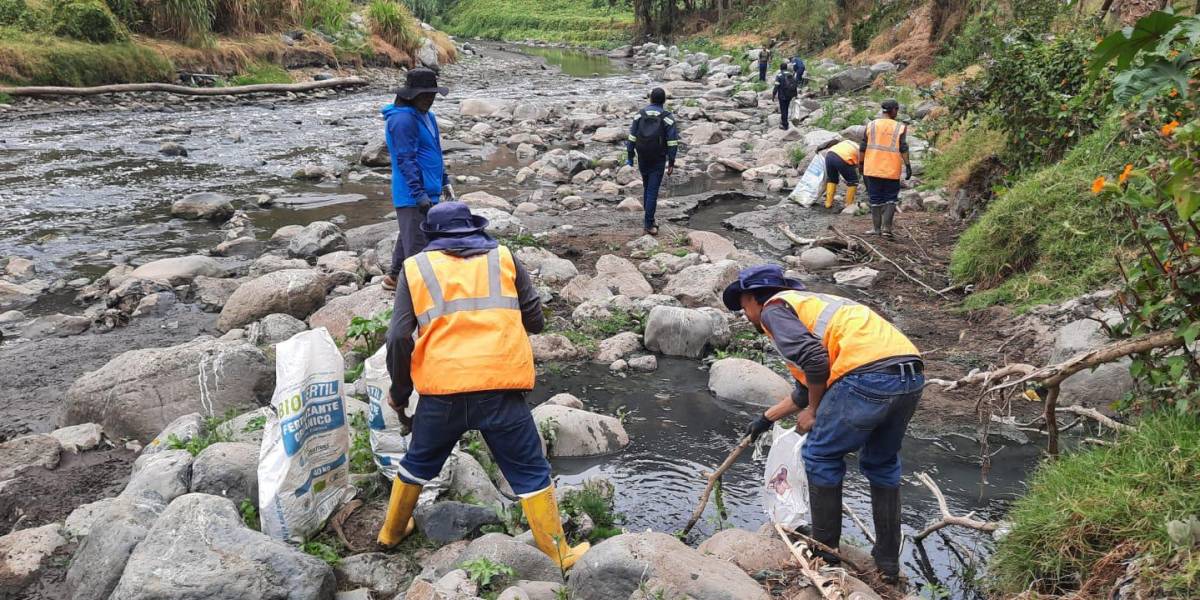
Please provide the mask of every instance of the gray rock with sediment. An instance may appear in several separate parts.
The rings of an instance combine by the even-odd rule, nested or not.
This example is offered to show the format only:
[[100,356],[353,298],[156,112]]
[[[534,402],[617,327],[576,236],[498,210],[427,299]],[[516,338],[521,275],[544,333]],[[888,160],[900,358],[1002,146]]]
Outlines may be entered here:
[[349,295],[332,299],[308,318],[309,326],[314,329],[324,327],[337,342],[343,340],[350,323],[356,316],[369,319],[383,313],[394,305],[394,293],[386,290],[380,285],[372,285]]
[[247,327],[247,338],[250,343],[259,346],[271,346],[287,340],[299,333],[306,331],[308,327],[305,322],[290,315],[279,313],[266,316]]
[[173,450],[169,449],[158,453],[140,456],[134,463],[129,482],[121,493],[121,497],[146,498],[165,505],[190,491],[192,480],[192,468],[195,458],[185,450]]
[[710,316],[696,309],[665,306],[656,306],[650,310],[646,322],[644,338],[646,348],[651,351],[673,356],[699,358],[703,356],[706,347],[713,343],[716,332],[716,325]]
[[565,406],[544,403],[533,409],[532,414],[539,427],[539,431],[549,430],[554,432],[550,445],[549,453],[552,458],[597,456],[613,453],[619,451],[629,444],[629,436],[621,422],[615,418]]
[[121,496],[106,505],[94,519],[87,535],[74,554],[65,579],[67,592],[72,600],[106,600],[110,598],[126,566],[128,559],[138,544],[144,540],[153,525],[166,506],[157,500],[134,496]]
[[321,560],[287,544],[245,527],[233,502],[225,498],[204,494],[188,494],[177,499],[169,505],[131,555],[112,597],[124,600],[206,600],[214,598],[275,598],[291,600],[327,600],[334,595],[336,583],[332,568]]
[[340,586],[366,588],[378,598],[391,599],[404,590],[412,576],[410,561],[407,557],[379,552],[371,552],[349,556],[343,559],[333,568]]
[[483,558],[498,564],[506,565],[513,569],[516,578],[525,580],[558,582],[562,580],[561,573],[556,564],[545,554],[536,548],[504,534],[492,532],[472,541],[460,557],[456,566],[460,567],[466,563]]
[[175,418],[204,409],[220,414],[229,409],[244,409],[259,405],[269,399],[274,387],[274,369],[260,350],[243,341],[227,341],[204,336],[191,342],[175,346],[128,351],[117,356],[102,367],[79,378],[67,392],[64,403],[64,424],[97,423],[112,437],[149,440]]
[[718,360],[710,367],[708,389],[721,399],[746,403],[763,407],[771,406],[790,396],[793,387],[788,381],[761,363],[741,358],[730,357]]
[[418,507],[413,515],[417,527],[426,538],[438,544],[445,544],[469,538],[477,534],[484,525],[500,525],[501,521],[493,508],[452,501],[444,501]]
[[327,283],[325,276],[316,270],[289,269],[270,273],[247,282],[238,287],[225,303],[217,323],[217,328],[223,332],[242,327],[271,314],[278,313],[287,314],[299,319],[304,319],[324,305]]
[[207,446],[192,462],[190,491],[226,497],[238,504],[246,498],[257,504],[258,499],[258,483],[257,472],[259,456],[259,447],[253,444],[232,442],[220,442]]
[[332,223],[324,221],[316,221],[309,224],[301,231],[291,238],[288,244],[288,255],[294,258],[311,259],[332,252],[349,249],[349,243],[342,231]]
[[193,255],[156,260],[139,266],[130,273],[130,277],[160,281],[174,286],[189,283],[199,276],[220,278],[226,274],[226,270],[216,260],[205,256]]
[[55,550],[68,543],[59,524],[55,523],[16,531],[0,537],[0,598],[23,597],[17,594],[36,578]]
[[202,192],[188,195],[174,202],[171,208],[172,215],[188,219],[216,221],[224,221],[233,215],[234,211],[230,198],[221,194],[209,192]]
[[722,306],[720,296],[725,287],[737,279],[739,270],[736,262],[729,260],[721,260],[713,263],[694,265],[683,269],[671,277],[663,291],[664,294],[676,297],[686,306],[693,307],[712,306],[717,307]]
[[[1106,407],[1123,399],[1134,387],[1134,381],[1129,371],[1130,360],[1126,358],[1099,366],[1094,369],[1081,371],[1067,378],[1060,386],[1060,404],[1071,404],[1076,403],[1094,407]],[[1056,334],[1050,362],[1055,363],[1064,361],[1078,354],[1103,346],[1111,341],[1098,320],[1080,319],[1063,325]]]
[[733,563],[749,574],[756,574],[762,571],[779,571],[784,569],[794,560],[787,545],[775,535],[748,531],[743,529],[732,528],[719,531],[710,538],[701,543],[697,549],[700,553]]

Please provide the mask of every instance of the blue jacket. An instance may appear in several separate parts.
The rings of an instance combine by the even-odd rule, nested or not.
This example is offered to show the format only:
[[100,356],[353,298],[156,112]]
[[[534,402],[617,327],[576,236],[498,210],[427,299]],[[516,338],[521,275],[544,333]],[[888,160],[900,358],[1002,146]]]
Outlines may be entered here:
[[448,179],[445,170],[438,126],[434,112],[428,112],[423,115],[413,107],[388,104],[381,109],[386,122],[385,136],[391,159],[393,205],[398,208],[416,206],[426,197],[433,203],[437,202]]

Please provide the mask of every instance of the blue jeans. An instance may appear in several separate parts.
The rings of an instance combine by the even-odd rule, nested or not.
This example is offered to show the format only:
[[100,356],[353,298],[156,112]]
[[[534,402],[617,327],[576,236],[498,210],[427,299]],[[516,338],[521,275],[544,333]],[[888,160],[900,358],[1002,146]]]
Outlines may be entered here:
[[526,494],[544,489],[550,485],[550,466],[543,452],[537,426],[525,401],[523,391],[494,391],[444,396],[422,396],[417,405],[409,449],[400,463],[399,475],[406,483],[424,484],[436,477],[463,434],[470,430],[479,430],[505,478],[517,494]]
[[899,374],[892,372],[850,374],[835,383],[825,394],[817,410],[815,423],[801,451],[810,484],[826,487],[841,485],[846,469],[844,458],[849,453],[861,450],[859,457],[860,468],[870,483],[877,486],[895,488],[899,486],[901,471],[899,452],[905,431],[921,396],[925,381],[923,375]]
[[644,229],[648,229],[655,225],[655,216],[659,191],[665,175],[666,163],[662,162],[651,164],[647,164],[639,161],[638,165],[643,182]]
[[762,62],[758,62],[759,73],[759,77],[760,81],[765,82],[766,80],[766,76],[768,67],[768,63]]

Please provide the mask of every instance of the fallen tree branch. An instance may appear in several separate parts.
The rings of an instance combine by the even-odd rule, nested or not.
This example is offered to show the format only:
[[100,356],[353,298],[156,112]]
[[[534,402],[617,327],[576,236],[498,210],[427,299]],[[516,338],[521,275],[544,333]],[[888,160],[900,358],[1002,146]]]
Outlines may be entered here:
[[843,512],[850,516],[852,520],[860,529],[871,543],[874,544],[876,540],[874,534],[867,528],[865,524],[857,514],[850,506],[843,502],[842,506],[843,508]]
[[803,238],[793,232],[788,225],[780,223],[778,227],[785,237],[786,237],[796,245],[805,248],[819,246],[824,247],[838,251],[852,249],[852,244],[845,239],[834,237],[810,238]]
[[706,507],[714,487],[725,471],[727,471],[742,453],[752,444],[751,436],[744,436],[739,443],[730,453],[722,464],[713,472],[706,476],[707,484],[701,496],[699,503],[682,532],[681,537],[687,535],[700,519]]
[[207,96],[241,95],[257,93],[298,93],[321,89],[367,86],[368,81],[362,78],[352,77],[288,84],[262,84],[213,88],[203,88],[161,83],[116,84],[90,87],[42,86],[14,87],[0,87],[0,93],[12,96],[89,96],[120,93],[143,92],[160,92],[180,95]]
[[885,261],[889,263],[908,279],[918,284],[930,292],[946,300],[950,300],[950,298],[940,291],[930,286],[912,275],[897,263],[893,260],[885,255],[864,239],[857,236],[850,236],[841,232],[835,227],[831,225],[830,229],[840,236],[852,240],[861,244]]
[[1131,426],[1117,421],[1101,413],[1095,409],[1085,407],[1078,405],[1072,405],[1065,407],[1059,407],[1057,411],[1070,413],[1079,416],[1089,418],[1096,421],[1102,425],[1118,431],[1131,431],[1135,429]]
[[953,525],[966,527],[986,532],[992,532],[999,528],[999,523],[978,520],[971,518],[974,513],[970,513],[965,516],[956,516],[951,513],[944,495],[934,481],[926,473],[920,472],[915,475],[935,496],[942,516],[941,520],[932,523],[920,532],[913,536],[913,540],[918,543],[931,534],[945,527]]
[[1117,341],[1077,355],[1065,361],[1033,370],[1020,379],[993,386],[987,391],[995,391],[1033,381],[1040,382],[1049,387],[1058,385],[1075,373],[1117,360],[1126,356],[1156,349],[1181,345],[1184,340],[1173,331],[1162,331],[1134,338]]
[[794,544],[781,525],[775,522],[774,526],[779,536],[784,542],[797,562],[802,573],[807,577],[823,598],[830,600],[841,600],[845,598],[846,592],[841,582],[834,578],[821,574],[819,570],[821,563],[818,558],[808,559]]
[[361,552],[364,550],[359,548],[350,542],[344,533],[344,523],[354,511],[363,506],[364,502],[360,499],[354,499],[345,505],[332,516],[330,523],[339,541],[348,549],[353,552]]
[[949,380],[933,378],[926,379],[926,386],[933,385],[941,385],[944,391],[953,391],[963,386],[981,384],[987,385],[994,381],[1002,380],[1013,375],[1020,375],[1024,376],[1037,370],[1037,368],[1031,365],[1015,363],[990,371],[983,371],[973,370],[967,375],[957,380]]

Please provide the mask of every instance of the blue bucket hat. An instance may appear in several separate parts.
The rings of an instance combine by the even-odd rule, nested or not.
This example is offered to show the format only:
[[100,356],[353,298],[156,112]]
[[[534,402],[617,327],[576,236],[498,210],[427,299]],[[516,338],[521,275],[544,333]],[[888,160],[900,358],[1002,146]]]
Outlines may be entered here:
[[782,268],[777,265],[760,265],[741,270],[737,280],[727,286],[722,295],[722,300],[727,309],[734,312],[742,310],[740,299],[742,293],[759,289],[793,290],[802,291],[806,289],[803,283],[796,279],[786,277]]
[[441,202],[430,208],[420,228],[424,232],[435,237],[439,235],[458,235],[483,232],[490,222],[484,217],[472,214],[468,206],[464,202],[451,201],[449,202]]

